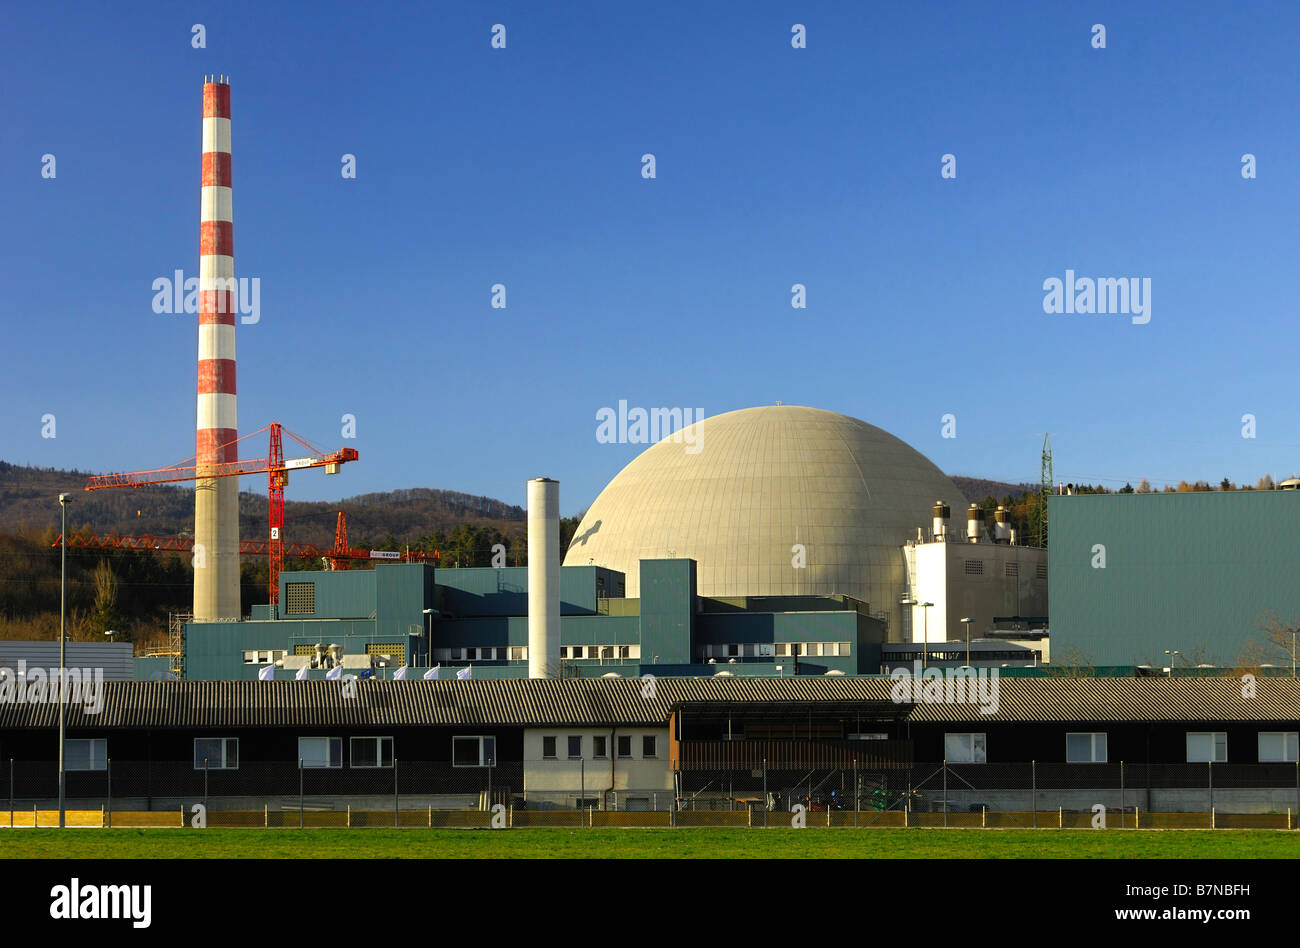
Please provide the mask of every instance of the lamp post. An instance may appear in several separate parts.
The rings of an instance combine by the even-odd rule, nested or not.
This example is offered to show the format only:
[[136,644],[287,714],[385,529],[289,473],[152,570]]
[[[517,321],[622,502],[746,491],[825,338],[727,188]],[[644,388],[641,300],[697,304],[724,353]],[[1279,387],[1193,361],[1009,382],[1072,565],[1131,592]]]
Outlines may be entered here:
[[1168,655],[1170,664],[1169,667],[1170,676],[1172,677],[1173,663],[1173,656],[1181,655],[1180,650],[1164,650],[1164,654]]
[[437,610],[430,608],[426,608],[422,610],[426,618],[426,624],[427,630],[425,648],[425,655],[426,663],[430,660],[431,656],[432,640],[431,624],[433,615],[437,614]]
[[59,498],[62,522],[61,551],[60,637],[59,661],[60,665],[58,704],[58,794],[59,826],[62,830],[65,826],[65,715],[64,692],[66,676],[65,666],[66,662],[65,646],[66,642],[66,511],[70,498],[70,494],[60,493]]
[[105,630],[104,634],[110,637],[110,643],[115,642],[114,636],[117,634],[115,630]]
[[964,617],[959,620],[966,626],[966,642],[967,646],[966,653],[966,666],[970,668],[970,625],[973,620],[971,617]]
[[926,602],[917,604],[926,611],[923,614],[924,618],[923,629],[923,670],[928,666],[928,609],[935,605],[931,602]]
[[1292,644],[1292,648],[1291,652],[1292,658],[1292,675],[1293,679],[1296,678],[1296,642],[1297,630],[1291,630]]

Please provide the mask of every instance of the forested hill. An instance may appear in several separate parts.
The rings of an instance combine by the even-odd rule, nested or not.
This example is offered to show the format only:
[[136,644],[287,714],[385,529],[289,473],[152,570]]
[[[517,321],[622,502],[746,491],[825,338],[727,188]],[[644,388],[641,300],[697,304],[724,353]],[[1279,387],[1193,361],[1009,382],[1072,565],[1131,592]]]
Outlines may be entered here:
[[[0,533],[38,532],[47,528],[59,530],[60,514],[57,496],[61,491],[74,495],[67,514],[70,531],[100,534],[149,535],[164,537],[193,535],[194,498],[192,486],[183,485],[84,492],[88,473],[18,466],[0,461]],[[509,534],[521,531],[526,516],[522,507],[486,497],[448,490],[418,488],[360,495],[335,502],[285,502],[286,540],[327,547],[332,546],[338,510],[346,510],[350,538],[354,543],[391,541],[414,544],[419,538],[465,524],[495,528]],[[266,493],[240,493],[240,527],[243,538],[263,537],[267,530],[268,509]]]

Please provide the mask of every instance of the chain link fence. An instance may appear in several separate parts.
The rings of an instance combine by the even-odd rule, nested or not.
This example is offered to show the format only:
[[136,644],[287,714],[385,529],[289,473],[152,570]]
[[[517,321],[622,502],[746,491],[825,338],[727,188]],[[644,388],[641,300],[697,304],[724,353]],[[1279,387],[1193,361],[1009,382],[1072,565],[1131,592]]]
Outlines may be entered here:
[[[598,761],[503,762],[488,766],[457,766],[447,761],[397,761],[378,767],[307,766],[301,762],[240,762],[237,768],[194,767],[189,762],[106,761],[100,770],[66,772],[65,805],[77,826],[192,826],[200,804],[208,826],[317,827],[572,827],[809,826],[847,827],[1194,828],[1296,828],[1300,823],[1300,764],[1064,764],[1058,763],[964,764],[946,763],[817,769],[763,765],[751,769],[669,769],[645,763],[637,770]],[[0,827],[57,825],[58,770],[53,761],[0,760]]]

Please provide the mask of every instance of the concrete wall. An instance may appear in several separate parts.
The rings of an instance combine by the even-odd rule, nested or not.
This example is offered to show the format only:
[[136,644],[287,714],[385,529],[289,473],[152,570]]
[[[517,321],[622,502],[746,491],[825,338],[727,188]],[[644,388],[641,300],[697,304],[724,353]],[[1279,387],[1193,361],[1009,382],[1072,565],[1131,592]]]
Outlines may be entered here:
[[[545,800],[556,805],[572,806],[582,788],[584,771],[586,797],[601,799],[600,807],[605,808],[606,791],[615,790],[623,797],[673,790],[672,774],[669,768],[668,728],[660,728],[548,728],[526,729],[524,736],[524,788],[529,800]],[[567,758],[567,739],[571,736],[581,736],[583,756],[581,760]],[[632,758],[620,758],[616,756],[618,736],[632,736]],[[642,737],[647,735],[656,737],[656,758],[642,757]],[[543,759],[543,737],[555,736],[557,759]],[[593,757],[593,739],[602,735],[607,741],[607,758],[600,759]]]

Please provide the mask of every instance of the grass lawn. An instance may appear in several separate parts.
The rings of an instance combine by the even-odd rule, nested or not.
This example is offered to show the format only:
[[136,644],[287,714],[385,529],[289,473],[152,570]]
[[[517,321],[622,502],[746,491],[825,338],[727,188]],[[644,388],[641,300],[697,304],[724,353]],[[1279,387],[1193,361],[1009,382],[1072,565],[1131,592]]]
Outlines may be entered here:
[[583,829],[537,828],[505,830],[353,829],[47,829],[4,830],[0,837],[0,857],[101,859],[156,858],[714,858],[1018,858],[1134,859],[1151,858],[1297,858],[1300,854],[1300,832],[1225,830],[1151,831],[915,829],[910,830],[790,829]]

